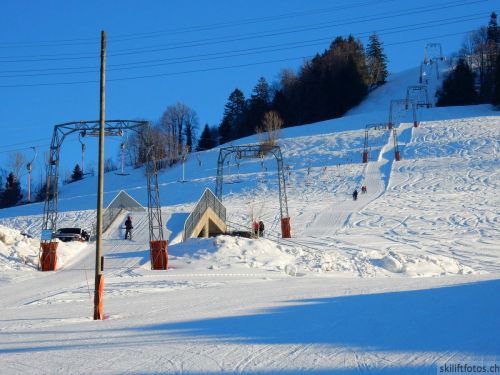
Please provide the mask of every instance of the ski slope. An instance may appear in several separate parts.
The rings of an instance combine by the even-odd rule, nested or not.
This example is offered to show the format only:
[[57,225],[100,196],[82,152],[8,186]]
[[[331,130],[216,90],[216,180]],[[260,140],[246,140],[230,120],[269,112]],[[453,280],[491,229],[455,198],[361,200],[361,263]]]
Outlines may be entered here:
[[[414,128],[406,117],[396,126],[402,161],[395,162],[393,133],[381,130],[370,132],[369,164],[361,164],[365,124],[387,121],[389,99],[404,97],[406,85],[417,83],[417,69],[394,76],[387,84],[372,92],[367,100],[343,118],[283,130],[280,141],[289,176],[287,194],[292,227],[292,239],[280,240],[276,164],[272,159],[241,161],[239,176],[233,160],[230,173],[225,169],[223,200],[232,226],[248,226],[253,215],[266,223],[266,237],[256,240],[225,236],[181,242],[182,224],[205,188],[215,184],[218,149],[192,155],[186,163],[186,183],[180,183],[181,165],[159,173],[163,219],[169,241],[169,271],[150,271],[147,214],[133,212],[134,240],[123,240],[124,212],[104,235],[105,321],[92,321],[95,244],[60,244],[61,268],[52,274],[35,271],[38,241],[20,235],[20,231],[40,235],[42,204],[35,204],[0,210],[0,316],[0,373],[122,374],[168,373],[341,374],[435,374],[439,364],[498,360],[500,352],[499,319],[500,232],[499,162],[500,114],[489,106],[424,109],[419,112],[420,127]],[[95,178],[61,187],[60,226],[80,225],[90,227],[95,217]],[[129,176],[106,175],[105,205],[122,189],[146,206],[147,192],[143,170],[131,170]],[[369,191],[353,201],[350,193],[364,183]],[[243,144],[256,141],[250,137],[233,142]]]

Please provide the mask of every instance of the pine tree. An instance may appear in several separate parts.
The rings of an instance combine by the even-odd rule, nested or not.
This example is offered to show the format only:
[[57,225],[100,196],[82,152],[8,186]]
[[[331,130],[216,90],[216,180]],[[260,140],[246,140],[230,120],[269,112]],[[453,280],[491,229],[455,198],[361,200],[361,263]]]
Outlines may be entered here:
[[71,176],[71,182],[79,181],[79,180],[83,179],[83,173],[79,165],[77,164],[76,164],[73,170],[73,172]]
[[192,126],[188,125],[185,130],[186,144],[186,148],[190,153],[193,148],[193,143],[194,139],[193,128]]
[[244,95],[242,91],[236,88],[230,95],[227,102],[225,106],[223,118],[219,127],[220,144],[225,143],[233,139],[237,136],[237,130],[241,125],[245,113],[246,103]]
[[46,181],[44,182],[40,182],[40,184],[36,187],[35,192],[35,201],[38,202],[44,201],[46,199],[47,189],[47,185]]
[[239,128],[237,133],[239,137],[247,136],[255,133],[256,129],[261,126],[261,124],[264,114],[270,109],[270,89],[269,85],[264,77],[261,77],[254,88],[248,104],[244,121],[241,127]]
[[500,30],[497,23],[497,16],[495,12],[492,12],[491,14],[489,23],[487,29],[487,37],[488,41],[490,41],[496,44],[500,43]]
[[455,68],[443,82],[442,89],[438,91],[438,97],[437,106],[455,106],[475,104],[477,96],[475,88],[475,84],[474,73],[463,59],[460,59]]
[[497,22],[497,17],[495,12],[491,12],[490,20],[486,29],[486,43],[484,47],[486,52],[485,56],[484,73],[484,78],[481,83],[481,95],[485,102],[491,103],[494,101],[495,89],[496,61],[499,50],[500,34],[499,28]]
[[215,147],[215,142],[213,138],[212,137],[212,132],[208,124],[206,124],[203,130],[201,135],[196,149],[197,151],[201,151],[208,150],[214,147]]
[[500,106],[500,55],[498,55],[496,61],[495,73],[494,82],[494,91],[492,100],[492,104],[496,105],[497,107]]
[[257,101],[263,104],[269,105],[270,95],[270,90],[269,85],[264,77],[260,77],[256,85],[253,90],[250,100],[255,102]]
[[1,193],[0,202],[0,206],[3,208],[14,206],[16,204],[21,200],[22,196],[20,183],[15,175],[11,172],[8,176],[6,181],[5,188]]
[[388,75],[387,66],[387,58],[383,51],[383,48],[378,36],[376,33],[369,36],[369,43],[367,47],[366,57],[366,61],[369,77],[369,82],[370,86],[378,86],[386,82],[386,79]]

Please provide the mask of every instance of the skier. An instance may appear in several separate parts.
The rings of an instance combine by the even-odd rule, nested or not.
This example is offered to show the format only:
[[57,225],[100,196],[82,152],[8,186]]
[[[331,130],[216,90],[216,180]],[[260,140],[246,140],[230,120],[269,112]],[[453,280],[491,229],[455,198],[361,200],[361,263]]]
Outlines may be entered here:
[[257,236],[259,231],[259,223],[256,221],[254,221],[252,225],[253,233],[254,236]]
[[126,240],[128,236],[128,239],[132,240],[132,229],[133,229],[131,216],[128,216],[126,221],[125,222],[125,229],[126,229],[125,234],[125,238]]
[[356,188],[352,194],[354,202],[355,201],[356,201],[358,196],[358,192]]
[[259,237],[262,237],[264,232],[264,225],[263,221],[259,221],[259,229],[258,227],[259,233]]

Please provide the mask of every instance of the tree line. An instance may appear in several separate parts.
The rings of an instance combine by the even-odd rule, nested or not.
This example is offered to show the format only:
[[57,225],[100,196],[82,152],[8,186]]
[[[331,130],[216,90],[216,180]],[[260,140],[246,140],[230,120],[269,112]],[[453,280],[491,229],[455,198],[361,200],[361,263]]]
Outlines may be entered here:
[[318,53],[311,59],[304,62],[297,73],[290,69],[284,69],[280,74],[278,81],[269,84],[264,77],[260,78],[247,99],[238,87],[229,95],[220,124],[216,127],[205,126],[201,135],[198,149],[202,150],[243,137],[254,134],[261,125],[265,114],[271,112],[277,113],[281,118],[285,127],[307,124],[339,117],[361,102],[368,93],[385,82],[388,75],[387,68],[387,59],[381,42],[377,34],[371,34],[366,51],[360,40],[353,37],[337,37],[323,53]]
[[482,104],[492,104],[500,107],[500,30],[497,23],[497,16],[495,12],[492,12],[487,26],[483,26],[476,30],[468,33],[465,37],[459,52],[458,60],[456,64],[443,82],[441,89],[437,92],[437,106],[444,106]]
[[[150,136],[143,131],[129,135],[126,147],[126,163],[130,166],[141,167],[151,155],[157,161],[160,168],[171,166],[183,159],[189,152],[207,150],[232,140],[258,133],[267,135],[261,137],[265,143],[274,143],[278,130],[282,127],[288,127],[321,121],[339,117],[362,101],[369,91],[385,83],[387,75],[387,59],[384,53],[382,44],[377,34],[371,34],[366,51],[360,40],[352,36],[335,38],[328,48],[311,59],[303,62],[297,72],[286,68],[280,73],[278,81],[270,84],[261,76],[248,98],[240,89],[236,88],[231,92],[225,105],[222,119],[219,124],[212,126],[206,124],[198,138],[199,119],[195,110],[180,102],[168,106],[157,121],[153,122],[151,138],[154,146],[148,150],[146,139]],[[0,207],[8,207],[19,203],[22,198],[21,187],[19,181],[19,171],[9,174],[5,184],[0,181]],[[71,174],[67,171],[64,183],[70,183],[81,180],[85,173],[77,163]],[[34,188],[33,201],[45,200],[46,184],[43,178]],[[109,158],[106,170],[111,171],[118,168]]]
[[[182,102],[168,107],[153,128],[155,143],[155,159],[167,159],[167,165],[175,164],[182,156],[192,151],[203,151],[239,138],[267,130],[268,126],[273,127],[270,121],[264,122],[265,114],[275,119],[273,124],[281,122],[283,127],[287,127],[316,122],[339,117],[362,101],[368,92],[385,83],[388,74],[387,67],[387,59],[379,36],[375,33],[370,36],[366,51],[360,40],[352,36],[336,38],[325,51],[304,62],[296,74],[292,69],[284,69],[280,74],[278,81],[271,84],[263,77],[259,78],[248,99],[240,88],[235,88],[230,94],[224,107],[223,115],[219,124],[212,126],[205,124],[198,140],[194,139],[199,126],[198,116],[195,111]],[[145,153],[141,140],[141,135],[136,135],[129,148],[129,163],[140,164],[145,161]]]

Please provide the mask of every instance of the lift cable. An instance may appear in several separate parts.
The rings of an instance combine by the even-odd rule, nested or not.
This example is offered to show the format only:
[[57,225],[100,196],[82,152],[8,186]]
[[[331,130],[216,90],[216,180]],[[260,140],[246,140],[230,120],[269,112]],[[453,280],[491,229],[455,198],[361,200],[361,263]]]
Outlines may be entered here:
[[[452,8],[459,6],[476,4],[488,0],[472,0],[465,3],[453,4],[457,2],[447,3],[441,6],[413,8],[403,12],[382,13],[375,16],[359,17],[341,21],[332,21],[321,24],[315,24],[293,28],[280,29],[263,32],[256,32],[247,34],[243,34],[237,37],[232,36],[228,36],[181,42],[168,45],[160,45],[143,47],[139,48],[110,51],[108,57],[117,56],[140,54],[183,48],[188,48],[253,39],[298,33],[354,24],[362,23],[387,19],[392,19],[397,16],[403,16],[424,13]],[[12,56],[6,56],[0,57],[0,62],[7,63],[30,62],[71,60],[94,59],[100,57],[93,52],[87,53],[36,55]]]

